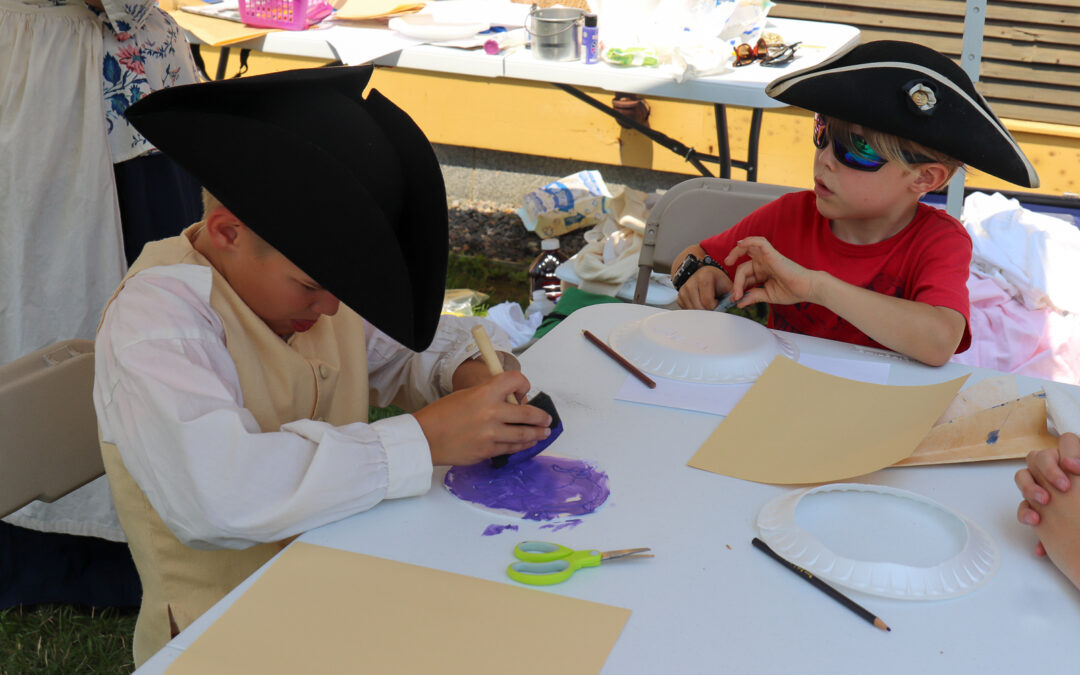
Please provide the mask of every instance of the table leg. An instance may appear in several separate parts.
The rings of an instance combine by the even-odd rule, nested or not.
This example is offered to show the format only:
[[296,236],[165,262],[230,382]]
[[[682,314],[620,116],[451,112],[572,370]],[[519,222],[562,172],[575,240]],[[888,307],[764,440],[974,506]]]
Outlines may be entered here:
[[714,104],[714,114],[717,134],[718,146],[718,155],[720,159],[719,168],[719,178],[731,179],[731,169],[732,163],[730,153],[730,149],[726,113],[726,106],[723,104]]
[[222,47],[220,50],[219,59],[215,79],[220,80],[224,79],[226,74],[226,68],[228,63],[230,51],[230,47]]

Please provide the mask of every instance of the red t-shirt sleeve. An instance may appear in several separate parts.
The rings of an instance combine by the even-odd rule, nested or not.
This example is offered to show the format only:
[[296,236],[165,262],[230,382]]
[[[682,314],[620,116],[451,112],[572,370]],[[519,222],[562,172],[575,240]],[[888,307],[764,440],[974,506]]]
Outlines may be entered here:
[[968,349],[971,343],[969,294],[967,284],[969,276],[973,245],[970,237],[961,224],[945,214],[933,214],[931,223],[919,237],[920,251],[910,285],[910,299],[930,305],[949,308],[961,313],[965,320],[964,334],[955,352],[959,353]]

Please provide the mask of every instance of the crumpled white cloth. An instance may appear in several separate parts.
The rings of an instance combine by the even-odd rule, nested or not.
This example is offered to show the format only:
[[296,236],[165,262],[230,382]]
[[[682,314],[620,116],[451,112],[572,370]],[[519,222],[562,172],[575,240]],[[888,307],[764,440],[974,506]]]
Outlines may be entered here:
[[519,303],[507,301],[489,308],[486,318],[494,323],[508,335],[513,349],[517,349],[529,343],[540,324],[543,320],[543,316],[539,313],[535,313],[530,316],[526,317]]
[[642,245],[646,221],[651,207],[648,194],[626,187],[619,195],[613,198],[611,213],[584,235],[586,244],[572,259],[575,271],[581,281],[580,288],[584,291],[611,296],[616,295],[622,285],[637,274],[637,261]]
[[1074,388],[1065,386],[1061,384],[1048,382],[1044,386],[1048,419],[1058,435],[1069,432],[1080,435],[1080,394]]
[[1056,217],[1024,208],[1019,203],[1000,194],[973,193],[965,199],[962,220],[974,242],[972,267],[993,280],[1030,309],[1049,308],[1065,312],[1080,313],[1080,229]]

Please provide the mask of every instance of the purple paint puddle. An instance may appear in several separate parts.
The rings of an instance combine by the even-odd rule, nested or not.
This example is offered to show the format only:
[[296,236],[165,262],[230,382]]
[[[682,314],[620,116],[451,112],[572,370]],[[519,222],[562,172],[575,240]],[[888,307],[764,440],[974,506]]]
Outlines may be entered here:
[[500,534],[504,531],[510,530],[515,531],[519,530],[518,525],[512,524],[503,525],[491,524],[483,531],[482,536],[492,536]]
[[572,519],[569,519],[565,521],[555,523],[551,523],[540,526],[540,529],[549,529],[553,532],[557,532],[563,529],[574,528],[583,521],[579,518]]
[[528,520],[546,521],[592,513],[604,503],[610,494],[607,475],[589,463],[575,459],[546,456],[538,456],[532,460],[500,468],[494,468],[487,461],[468,466],[454,466],[446,474],[444,484],[452,494],[462,500],[486,507],[511,511]]

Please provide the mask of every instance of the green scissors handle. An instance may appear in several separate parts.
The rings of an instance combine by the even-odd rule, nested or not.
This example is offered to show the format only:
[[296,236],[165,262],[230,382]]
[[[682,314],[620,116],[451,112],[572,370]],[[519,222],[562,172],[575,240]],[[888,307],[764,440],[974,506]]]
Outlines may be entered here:
[[601,554],[597,551],[572,551],[565,549],[570,553],[565,557],[558,559],[550,559],[545,562],[532,562],[524,561],[512,563],[508,568],[507,572],[510,577],[518,582],[531,585],[553,585],[566,580],[577,570],[583,567],[589,567],[598,566],[601,562]]
[[595,553],[598,557],[600,553],[596,551],[586,552],[577,552],[567,547],[557,544],[539,541],[525,541],[518,544],[514,550],[515,557],[522,561],[533,563],[547,562],[569,558],[576,553]]

